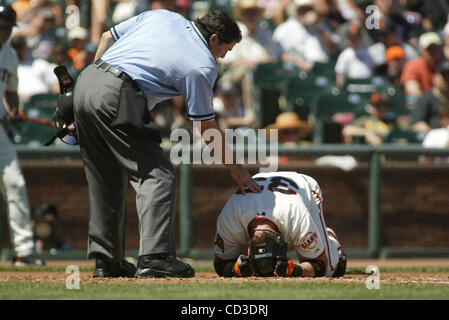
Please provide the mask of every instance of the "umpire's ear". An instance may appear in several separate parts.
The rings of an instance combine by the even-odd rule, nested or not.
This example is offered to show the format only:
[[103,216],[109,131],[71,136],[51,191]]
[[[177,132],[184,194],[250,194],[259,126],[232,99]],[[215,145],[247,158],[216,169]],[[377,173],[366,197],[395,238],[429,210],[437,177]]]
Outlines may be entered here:
[[214,34],[211,35],[209,39],[209,47],[211,47],[211,44],[220,44],[221,42],[221,41],[218,35],[214,33]]

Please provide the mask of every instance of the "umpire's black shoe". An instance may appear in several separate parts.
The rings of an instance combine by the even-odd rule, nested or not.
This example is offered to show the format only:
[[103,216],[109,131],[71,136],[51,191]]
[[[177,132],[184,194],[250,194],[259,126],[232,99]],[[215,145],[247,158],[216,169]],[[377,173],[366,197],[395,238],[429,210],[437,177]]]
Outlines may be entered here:
[[136,267],[131,263],[125,260],[118,262],[112,262],[112,260],[104,255],[98,254],[96,258],[95,271],[94,269],[93,277],[129,277],[127,278],[135,277],[136,273]]
[[164,277],[187,278],[194,277],[195,273],[194,269],[190,265],[179,260],[173,257],[168,254],[152,254],[146,255],[139,256],[138,260],[136,277],[149,278],[155,277],[160,278]]

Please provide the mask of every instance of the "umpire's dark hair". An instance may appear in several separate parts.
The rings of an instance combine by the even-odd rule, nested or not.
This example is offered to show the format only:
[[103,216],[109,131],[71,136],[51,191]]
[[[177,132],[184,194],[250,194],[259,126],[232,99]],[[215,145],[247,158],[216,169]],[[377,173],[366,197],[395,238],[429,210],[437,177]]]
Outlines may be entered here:
[[200,18],[195,19],[195,24],[208,42],[212,34],[217,34],[221,42],[228,44],[235,42],[240,42],[242,38],[241,32],[235,20],[224,12],[219,10],[216,10],[211,12]]

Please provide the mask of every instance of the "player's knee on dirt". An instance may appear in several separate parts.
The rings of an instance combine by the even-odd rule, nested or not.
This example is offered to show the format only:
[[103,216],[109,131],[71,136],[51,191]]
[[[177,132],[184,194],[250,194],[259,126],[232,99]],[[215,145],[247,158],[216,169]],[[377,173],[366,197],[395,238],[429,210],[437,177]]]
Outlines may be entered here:
[[346,271],[346,264],[347,258],[343,250],[341,250],[341,255],[340,253],[339,261],[337,265],[336,269],[332,276],[333,277],[343,277]]

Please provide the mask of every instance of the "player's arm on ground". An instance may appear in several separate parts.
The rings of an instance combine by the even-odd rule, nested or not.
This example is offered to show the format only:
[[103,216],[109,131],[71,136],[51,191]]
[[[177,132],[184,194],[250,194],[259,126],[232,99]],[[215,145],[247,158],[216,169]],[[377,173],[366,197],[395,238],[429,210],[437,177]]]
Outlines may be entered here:
[[219,276],[226,277],[248,277],[254,275],[254,270],[251,264],[249,257],[244,255],[240,255],[239,257],[232,259],[223,260],[215,256],[214,263],[214,267],[216,272]]
[[319,277],[324,276],[326,269],[327,263],[327,259],[325,254],[321,254],[317,259],[312,259],[302,262],[298,264],[293,263],[292,259],[284,258],[278,259],[275,269],[275,275],[282,277]]
[[[259,184],[254,181],[249,173],[242,165],[234,163],[234,161],[231,163],[227,163],[226,154],[232,154],[230,148],[225,139],[225,135],[219,128],[215,119],[209,120],[201,121],[201,136],[204,137],[205,131],[211,129],[220,131],[221,143],[220,141],[221,149],[221,153],[222,163],[228,168],[233,179],[238,183],[239,187],[243,194],[245,194],[245,186],[253,192],[258,193],[261,191]],[[208,139],[210,140],[203,139],[207,145],[212,143],[214,139]]]

